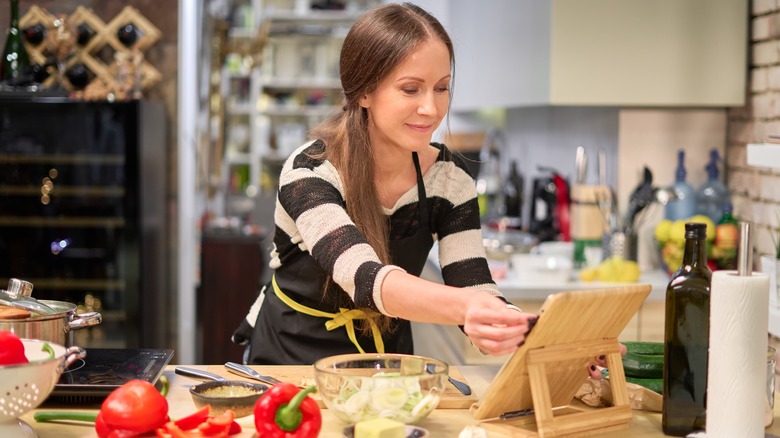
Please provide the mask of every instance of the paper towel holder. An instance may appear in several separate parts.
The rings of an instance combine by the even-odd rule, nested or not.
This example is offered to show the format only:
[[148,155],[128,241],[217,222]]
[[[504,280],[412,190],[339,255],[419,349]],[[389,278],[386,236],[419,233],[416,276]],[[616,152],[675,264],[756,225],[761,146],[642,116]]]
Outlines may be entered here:
[[752,245],[750,223],[743,221],[739,221],[739,240],[737,255],[737,272],[739,276],[752,276]]

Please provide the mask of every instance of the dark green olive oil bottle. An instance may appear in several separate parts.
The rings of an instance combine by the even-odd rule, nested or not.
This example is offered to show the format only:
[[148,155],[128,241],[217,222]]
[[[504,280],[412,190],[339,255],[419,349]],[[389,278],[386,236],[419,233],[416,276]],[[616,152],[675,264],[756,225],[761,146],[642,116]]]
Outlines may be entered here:
[[672,275],[666,291],[665,318],[665,336],[662,429],[666,435],[684,436],[693,431],[705,429],[706,417],[706,398],[709,334],[710,294],[711,272],[707,265],[706,254],[706,223],[685,223],[685,246],[682,266]]

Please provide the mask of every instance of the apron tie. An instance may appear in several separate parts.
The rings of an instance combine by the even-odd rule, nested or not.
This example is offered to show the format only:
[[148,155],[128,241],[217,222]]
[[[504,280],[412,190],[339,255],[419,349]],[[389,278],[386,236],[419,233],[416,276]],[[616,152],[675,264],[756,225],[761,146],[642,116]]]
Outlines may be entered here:
[[275,293],[281,301],[296,311],[310,316],[326,318],[330,318],[325,322],[325,326],[328,331],[344,326],[350,340],[357,348],[360,353],[366,353],[357,341],[353,320],[367,319],[368,320],[373,336],[376,351],[381,354],[384,353],[384,344],[379,329],[374,320],[374,316],[361,309],[352,309],[340,308],[338,313],[334,313],[326,312],[308,307],[298,303],[282,292],[277,283],[274,275],[272,278],[272,285]]

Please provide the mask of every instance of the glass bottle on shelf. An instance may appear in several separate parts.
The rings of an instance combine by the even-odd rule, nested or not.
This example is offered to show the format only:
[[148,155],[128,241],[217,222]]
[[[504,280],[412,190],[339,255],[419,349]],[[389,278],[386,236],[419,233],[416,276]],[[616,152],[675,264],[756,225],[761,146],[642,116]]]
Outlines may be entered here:
[[5,87],[11,87],[30,85],[32,82],[31,67],[28,54],[23,42],[22,34],[19,27],[19,0],[11,0],[10,5],[10,24],[7,38],[0,62],[0,83]]
[[665,206],[665,218],[672,221],[688,219],[696,214],[696,201],[695,192],[692,186],[686,181],[687,171],[685,165],[685,150],[678,150],[678,164],[675,173],[675,181],[668,189],[673,195]]
[[665,313],[663,399],[662,426],[665,435],[684,436],[694,431],[704,430],[706,423],[706,396],[708,357],[711,271],[707,265],[706,253],[706,223],[685,223],[685,247],[682,265],[671,277],[666,293],[666,309]]
[[487,224],[497,219],[501,216],[500,211],[501,207],[499,203],[500,202],[501,180],[498,157],[493,153],[489,151],[485,160],[481,163],[476,181],[476,188],[478,196],[479,211],[482,222]]
[[720,269],[737,269],[737,251],[739,232],[739,225],[737,220],[733,215],[733,205],[729,202],[724,206],[723,213],[716,225],[715,239],[713,247],[711,249],[711,255],[715,260],[716,266]]
[[524,184],[523,177],[518,170],[516,160],[512,160],[510,166],[509,174],[503,186],[504,215],[507,223],[507,228],[518,229],[522,229],[522,210],[524,195]]

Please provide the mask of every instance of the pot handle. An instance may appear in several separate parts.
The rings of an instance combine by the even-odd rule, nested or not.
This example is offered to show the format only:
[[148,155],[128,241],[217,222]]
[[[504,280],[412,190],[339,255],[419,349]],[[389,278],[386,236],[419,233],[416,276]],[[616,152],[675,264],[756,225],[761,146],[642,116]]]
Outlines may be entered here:
[[58,369],[58,373],[61,373],[77,360],[85,358],[87,354],[86,350],[84,348],[76,346],[71,346],[66,349],[65,360],[61,363],[60,368],[62,369]]
[[97,325],[102,322],[102,315],[98,312],[88,312],[86,313],[74,315],[73,319],[69,323],[69,329],[73,330],[76,329],[80,329]]

